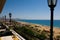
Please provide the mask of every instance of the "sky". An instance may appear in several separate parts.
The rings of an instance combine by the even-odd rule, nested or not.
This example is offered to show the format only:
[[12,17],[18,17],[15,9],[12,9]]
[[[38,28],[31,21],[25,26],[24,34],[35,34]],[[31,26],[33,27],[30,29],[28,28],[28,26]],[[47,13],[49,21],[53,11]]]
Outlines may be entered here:
[[[48,6],[47,0],[6,0],[6,2],[3,9],[1,14],[0,15],[1,16],[2,16],[6,15],[8,19],[9,17],[9,13],[12,13],[12,18],[26,19],[34,19],[38,20],[36,19],[40,20],[44,19],[44,20],[48,19],[46,20],[50,20],[50,8]],[[54,11],[54,20],[60,20],[60,0],[58,0],[57,4]]]

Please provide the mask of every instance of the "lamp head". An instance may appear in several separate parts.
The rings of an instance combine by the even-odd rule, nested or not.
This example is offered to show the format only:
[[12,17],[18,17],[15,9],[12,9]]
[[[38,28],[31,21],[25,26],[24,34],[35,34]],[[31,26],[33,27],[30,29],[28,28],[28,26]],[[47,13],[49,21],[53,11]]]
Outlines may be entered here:
[[10,18],[11,17],[11,13],[9,13]]
[[57,0],[48,0],[48,5],[49,7],[53,7],[54,8],[56,6],[57,2]]

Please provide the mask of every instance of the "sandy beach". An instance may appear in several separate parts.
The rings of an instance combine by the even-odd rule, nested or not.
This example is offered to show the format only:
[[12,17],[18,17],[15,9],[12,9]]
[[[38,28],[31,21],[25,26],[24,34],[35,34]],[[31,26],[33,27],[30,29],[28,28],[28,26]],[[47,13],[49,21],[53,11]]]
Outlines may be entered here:
[[[33,27],[35,29],[40,30],[44,30],[50,33],[50,26],[42,25],[38,24],[34,24],[25,22],[18,22],[19,24],[24,25],[29,25],[29,27]],[[60,34],[60,28],[54,27],[53,30],[54,34],[53,32],[54,37],[59,36]]]

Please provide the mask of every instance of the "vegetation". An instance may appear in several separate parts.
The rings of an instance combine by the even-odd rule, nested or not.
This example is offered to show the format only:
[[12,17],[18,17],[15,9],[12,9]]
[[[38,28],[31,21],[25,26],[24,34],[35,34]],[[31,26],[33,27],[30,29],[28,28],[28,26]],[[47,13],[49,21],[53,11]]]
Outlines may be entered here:
[[43,33],[39,34],[32,30],[27,28],[24,26],[22,27],[15,27],[14,30],[21,35],[23,35],[26,39],[30,40],[34,39],[32,40],[42,40],[46,39],[45,33],[41,34]]
[[56,40],[60,40],[60,35],[59,35],[56,37],[58,39]]

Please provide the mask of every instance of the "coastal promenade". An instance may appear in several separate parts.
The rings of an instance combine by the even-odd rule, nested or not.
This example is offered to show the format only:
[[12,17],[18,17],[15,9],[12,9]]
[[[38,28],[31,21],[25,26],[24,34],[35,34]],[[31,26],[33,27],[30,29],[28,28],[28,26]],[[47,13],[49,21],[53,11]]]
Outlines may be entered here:
[[[13,30],[11,29],[9,30],[20,40],[27,40],[25,39],[20,35]],[[8,26],[4,24],[6,27],[6,28],[10,29],[9,28]]]
[[0,23],[0,40],[20,40],[13,34],[12,33],[9,29],[8,31],[5,25],[2,24],[4,23]]
[[25,40],[25,39],[13,30],[11,29],[10,31],[20,40]]

